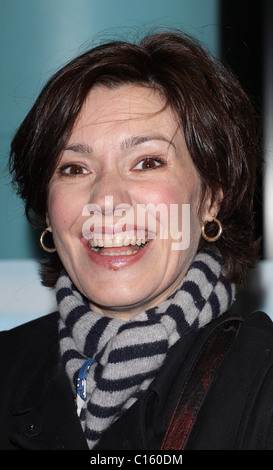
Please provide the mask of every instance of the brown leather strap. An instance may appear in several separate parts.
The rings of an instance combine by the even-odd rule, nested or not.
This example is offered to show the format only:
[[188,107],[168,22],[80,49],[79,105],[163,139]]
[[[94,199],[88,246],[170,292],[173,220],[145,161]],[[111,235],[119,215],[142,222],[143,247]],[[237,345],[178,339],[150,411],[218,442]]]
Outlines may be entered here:
[[242,320],[233,318],[223,322],[215,328],[204,344],[195,361],[189,374],[176,406],[175,410],[169,424],[161,446],[161,450],[183,450],[189,437],[192,428],[210,385],[212,380],[224,357],[228,351],[237,333]]

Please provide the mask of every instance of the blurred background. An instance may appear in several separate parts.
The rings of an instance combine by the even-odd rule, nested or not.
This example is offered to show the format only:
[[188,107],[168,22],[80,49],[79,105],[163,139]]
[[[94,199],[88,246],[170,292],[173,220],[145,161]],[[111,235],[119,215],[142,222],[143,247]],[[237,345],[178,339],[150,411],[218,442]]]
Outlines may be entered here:
[[215,55],[220,58],[231,68],[253,100],[262,125],[261,142],[265,164],[258,180],[255,202],[258,234],[263,236],[261,261],[250,275],[246,288],[238,297],[235,308],[244,314],[253,309],[262,309],[273,317],[273,135],[273,0],[252,1],[246,0],[32,0],[0,0],[0,40],[1,62],[0,87],[0,293],[0,330],[8,329],[55,310],[55,292],[40,286],[38,263],[44,256],[38,241],[40,234],[35,234],[26,221],[23,206],[11,187],[7,166],[10,142],[17,128],[32,105],[44,84],[53,73],[72,58],[104,40],[121,39],[125,38],[133,41],[155,27],[178,28],[196,37]]

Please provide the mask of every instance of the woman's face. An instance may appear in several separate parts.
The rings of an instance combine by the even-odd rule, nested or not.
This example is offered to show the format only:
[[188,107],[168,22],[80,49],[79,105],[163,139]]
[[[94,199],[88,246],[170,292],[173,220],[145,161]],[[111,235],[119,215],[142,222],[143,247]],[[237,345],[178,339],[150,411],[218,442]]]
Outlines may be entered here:
[[[124,85],[115,89],[109,89],[99,86],[92,89],[87,98],[50,182],[48,197],[48,222],[52,229],[55,245],[63,264],[75,285],[88,298],[93,309],[106,315],[127,320],[141,311],[158,304],[174,292],[187,270],[197,250],[200,236],[200,219],[198,213],[201,194],[201,182],[186,146],[184,137],[170,108],[163,109],[164,102],[160,94],[148,88],[131,85]],[[203,220],[212,220],[205,203],[202,215]],[[179,245],[179,233],[184,235]]]

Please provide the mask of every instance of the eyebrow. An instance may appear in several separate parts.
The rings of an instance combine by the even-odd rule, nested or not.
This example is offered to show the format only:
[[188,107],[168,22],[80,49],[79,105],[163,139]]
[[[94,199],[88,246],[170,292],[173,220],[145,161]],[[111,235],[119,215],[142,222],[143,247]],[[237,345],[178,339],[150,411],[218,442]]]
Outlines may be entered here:
[[72,144],[65,147],[64,150],[67,150],[82,154],[86,155],[90,155],[92,152],[92,148],[86,144]]
[[[162,141],[167,143],[171,145],[176,149],[175,145],[174,145],[173,141],[168,139],[163,136],[153,135],[149,135],[147,136],[134,136],[129,138],[122,141],[120,147],[122,151],[129,149],[146,142],[153,141]],[[64,150],[68,150],[88,156],[92,155],[92,149],[89,145],[85,144],[75,143],[77,144],[72,144],[65,147]]]
[[173,141],[168,139],[163,136],[153,135],[150,135],[146,136],[134,136],[124,140],[121,144],[121,150],[123,151],[149,141],[163,141],[174,146],[174,148],[176,148],[173,142]]

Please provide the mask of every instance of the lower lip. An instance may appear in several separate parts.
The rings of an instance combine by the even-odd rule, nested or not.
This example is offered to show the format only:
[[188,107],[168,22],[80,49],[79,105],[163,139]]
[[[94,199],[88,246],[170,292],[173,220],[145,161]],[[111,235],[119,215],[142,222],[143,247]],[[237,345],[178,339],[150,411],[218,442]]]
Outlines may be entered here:
[[153,240],[151,240],[141,249],[137,252],[131,255],[120,255],[115,256],[105,255],[101,255],[95,252],[89,247],[88,242],[85,238],[81,238],[81,242],[84,246],[87,252],[89,259],[96,264],[105,268],[109,270],[117,270],[125,268],[130,266],[138,262],[145,255],[151,244]]

